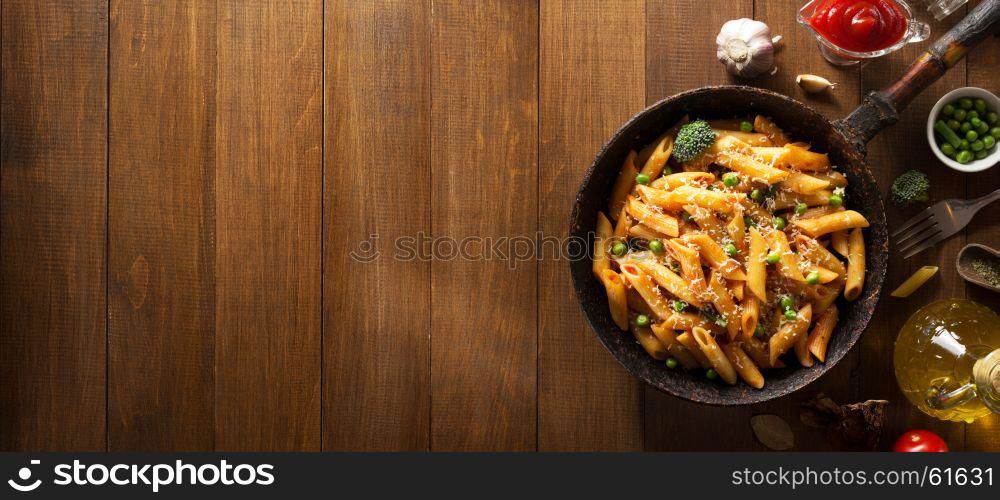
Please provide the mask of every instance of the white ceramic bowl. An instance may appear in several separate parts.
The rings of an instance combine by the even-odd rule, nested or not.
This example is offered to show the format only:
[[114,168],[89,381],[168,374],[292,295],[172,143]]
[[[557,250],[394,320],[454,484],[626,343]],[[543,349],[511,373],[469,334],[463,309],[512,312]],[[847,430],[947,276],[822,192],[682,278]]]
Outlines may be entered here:
[[985,158],[973,161],[967,164],[962,164],[946,156],[939,150],[933,129],[934,124],[938,118],[941,110],[945,105],[963,97],[968,97],[973,99],[980,98],[984,99],[991,110],[1000,113],[1000,98],[988,91],[977,87],[963,87],[951,91],[940,98],[931,111],[928,117],[926,129],[930,148],[940,161],[954,170],[965,172],[976,172],[985,170],[1000,162],[1000,146],[994,146],[993,152]]

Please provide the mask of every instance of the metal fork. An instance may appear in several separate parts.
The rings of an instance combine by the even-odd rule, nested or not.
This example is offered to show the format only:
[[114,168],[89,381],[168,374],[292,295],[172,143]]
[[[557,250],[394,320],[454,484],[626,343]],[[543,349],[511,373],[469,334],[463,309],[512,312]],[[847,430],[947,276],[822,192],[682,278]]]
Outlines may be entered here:
[[970,200],[950,199],[939,202],[927,208],[906,222],[891,234],[899,253],[904,253],[903,259],[911,257],[937,244],[961,230],[966,226],[980,209],[1000,198],[1000,188],[982,197]]

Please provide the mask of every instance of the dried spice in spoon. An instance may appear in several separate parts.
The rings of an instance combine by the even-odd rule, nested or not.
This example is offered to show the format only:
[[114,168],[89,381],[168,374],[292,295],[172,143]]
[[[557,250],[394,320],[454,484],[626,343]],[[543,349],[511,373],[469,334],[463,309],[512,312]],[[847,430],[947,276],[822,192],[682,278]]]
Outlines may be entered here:
[[987,283],[994,287],[1000,287],[1000,262],[994,259],[987,259],[979,257],[973,259],[970,264],[973,270]]

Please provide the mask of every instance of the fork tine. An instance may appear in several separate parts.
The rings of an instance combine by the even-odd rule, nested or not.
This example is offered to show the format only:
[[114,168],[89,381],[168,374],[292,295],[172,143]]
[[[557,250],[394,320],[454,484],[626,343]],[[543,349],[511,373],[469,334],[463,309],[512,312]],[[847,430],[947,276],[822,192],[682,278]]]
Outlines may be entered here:
[[933,228],[937,226],[936,219],[932,216],[903,233],[896,240],[896,244],[901,245],[908,239],[913,237],[928,228]]
[[951,235],[941,232],[936,236],[926,241],[922,244],[905,255],[904,255],[903,259],[907,259],[939,243]]
[[907,229],[913,225],[922,221],[932,216],[932,208],[936,205],[933,205],[920,212],[915,216],[910,219],[898,227],[890,236],[894,237],[900,233]]
[[939,228],[933,228],[919,234],[917,237],[912,238],[910,242],[898,249],[898,253],[903,253],[916,246],[922,243],[928,239],[934,237],[938,234],[942,232]]

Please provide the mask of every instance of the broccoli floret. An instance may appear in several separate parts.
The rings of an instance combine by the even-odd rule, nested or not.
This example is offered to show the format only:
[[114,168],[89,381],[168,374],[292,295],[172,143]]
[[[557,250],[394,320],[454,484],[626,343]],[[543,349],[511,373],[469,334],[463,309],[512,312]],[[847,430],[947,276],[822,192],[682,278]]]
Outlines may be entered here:
[[684,125],[679,130],[673,149],[672,156],[679,162],[684,163],[692,160],[715,142],[716,138],[716,134],[712,129],[708,123],[702,120],[697,120]]
[[901,207],[911,203],[928,201],[929,197],[929,191],[930,185],[928,177],[922,172],[915,170],[910,170],[896,178],[891,187],[891,198],[894,204]]

